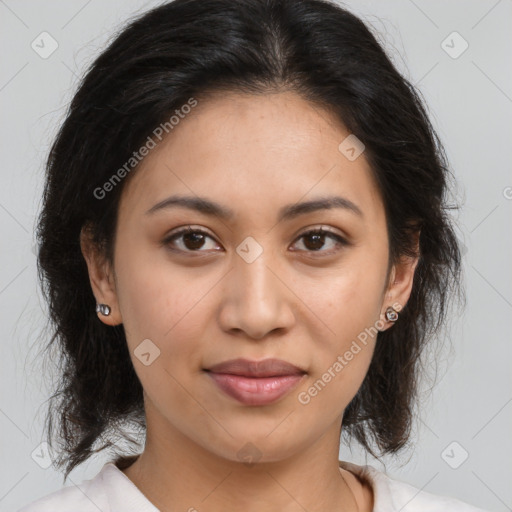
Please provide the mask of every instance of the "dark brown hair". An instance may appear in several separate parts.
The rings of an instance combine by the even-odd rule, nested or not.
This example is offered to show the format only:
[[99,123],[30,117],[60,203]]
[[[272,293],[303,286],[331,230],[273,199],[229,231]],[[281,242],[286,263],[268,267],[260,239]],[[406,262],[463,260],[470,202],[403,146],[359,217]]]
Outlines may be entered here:
[[251,94],[290,90],[336,114],[342,123],[366,145],[365,153],[385,204],[391,264],[403,255],[413,255],[412,233],[421,228],[420,255],[410,298],[395,326],[379,334],[370,368],[359,391],[344,411],[343,433],[355,438],[373,455],[398,452],[408,441],[417,393],[420,356],[427,343],[443,324],[452,293],[459,293],[460,252],[446,203],[450,175],[445,155],[416,88],[399,73],[364,22],[335,3],[322,0],[176,0],[154,8],[128,24],[89,67],[74,97],[48,157],[44,201],[37,229],[39,246],[38,269],[53,331],[47,348],[56,343],[60,358],[58,387],[50,400],[46,423],[48,440],[59,457],[54,461],[68,473],[94,453],[114,445],[118,438],[136,444],[127,427],[131,423],[140,434],[145,428],[142,388],[129,356],[123,325],[109,327],[98,320],[87,269],[80,247],[80,230],[88,224],[95,241],[112,263],[119,200],[128,176],[102,198],[95,193],[172,114],[189,100],[222,89]]

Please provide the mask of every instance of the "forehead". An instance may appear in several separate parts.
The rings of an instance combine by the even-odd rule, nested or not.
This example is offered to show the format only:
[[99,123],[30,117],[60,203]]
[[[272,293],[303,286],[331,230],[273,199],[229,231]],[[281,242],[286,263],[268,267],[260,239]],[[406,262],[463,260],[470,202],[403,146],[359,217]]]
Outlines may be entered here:
[[253,95],[233,93],[215,95],[204,100],[198,100],[198,104],[189,114],[185,115],[161,143],[146,156],[123,192],[120,209],[139,215],[172,194],[196,195],[226,204],[240,216],[258,214],[265,216],[280,210],[282,205],[328,195],[340,195],[359,205],[369,220],[382,212],[381,200],[364,154],[350,161],[338,147],[350,133],[333,114],[291,92],[271,94]]

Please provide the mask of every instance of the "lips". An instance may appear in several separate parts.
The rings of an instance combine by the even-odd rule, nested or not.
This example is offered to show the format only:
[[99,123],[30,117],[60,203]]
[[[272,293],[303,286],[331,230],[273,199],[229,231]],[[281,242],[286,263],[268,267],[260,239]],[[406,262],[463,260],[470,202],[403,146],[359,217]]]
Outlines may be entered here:
[[306,373],[303,369],[283,360],[273,358],[260,361],[253,361],[242,358],[238,358],[217,364],[207,369],[209,372],[235,375],[258,378],[294,375],[302,375]]
[[236,359],[214,365],[206,370],[207,374],[223,393],[245,405],[262,406],[275,402],[287,394],[301,382],[308,372],[288,362],[278,359],[268,359],[261,361],[252,361],[245,359]]

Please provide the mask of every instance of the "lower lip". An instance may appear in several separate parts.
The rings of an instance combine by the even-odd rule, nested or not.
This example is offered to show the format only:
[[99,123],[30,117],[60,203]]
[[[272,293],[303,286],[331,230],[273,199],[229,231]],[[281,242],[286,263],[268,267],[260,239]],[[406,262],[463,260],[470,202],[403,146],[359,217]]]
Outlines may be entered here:
[[208,374],[223,392],[242,403],[256,406],[269,404],[276,401],[285,395],[298,385],[305,375],[291,375],[260,378],[253,378],[236,375],[207,372]]

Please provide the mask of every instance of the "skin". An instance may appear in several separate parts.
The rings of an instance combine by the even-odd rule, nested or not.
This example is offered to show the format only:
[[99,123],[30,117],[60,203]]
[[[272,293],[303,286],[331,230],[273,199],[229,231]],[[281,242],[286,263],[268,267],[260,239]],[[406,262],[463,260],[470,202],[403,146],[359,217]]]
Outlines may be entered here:
[[[298,395],[312,386],[365,329],[377,324],[383,331],[393,325],[383,318],[387,306],[408,302],[417,259],[405,258],[388,272],[388,241],[383,203],[364,155],[351,162],[337,148],[349,132],[332,114],[290,92],[260,95],[224,94],[205,99],[146,157],[124,188],[120,205],[113,267],[106,262],[82,233],[82,248],[96,301],[110,305],[112,314],[98,317],[108,326],[123,323],[134,367],[144,389],[147,435],[144,452],[124,473],[161,510],[237,510],[275,512],[332,510],[369,511],[374,507],[371,487],[337,464],[343,413],[367,374],[377,338],[371,335],[351,361],[306,405],[299,402]],[[275,356],[304,368],[308,374],[293,391],[276,402],[265,406],[244,405],[223,393],[202,369],[235,357],[259,360]],[[145,214],[148,209],[172,194],[203,196],[236,211],[232,220],[222,220],[182,207]],[[330,195],[346,197],[361,209],[362,217],[345,208],[324,209],[277,223],[277,213],[282,206]],[[202,245],[182,237],[163,245],[165,237],[188,224],[207,232]],[[250,264],[235,251],[248,235],[254,238],[264,251]],[[146,367],[133,352],[148,338],[161,353]],[[328,236],[319,243],[301,234],[321,227],[345,238],[350,244],[342,246]],[[237,453],[249,443],[256,447],[259,459],[246,465]]]

